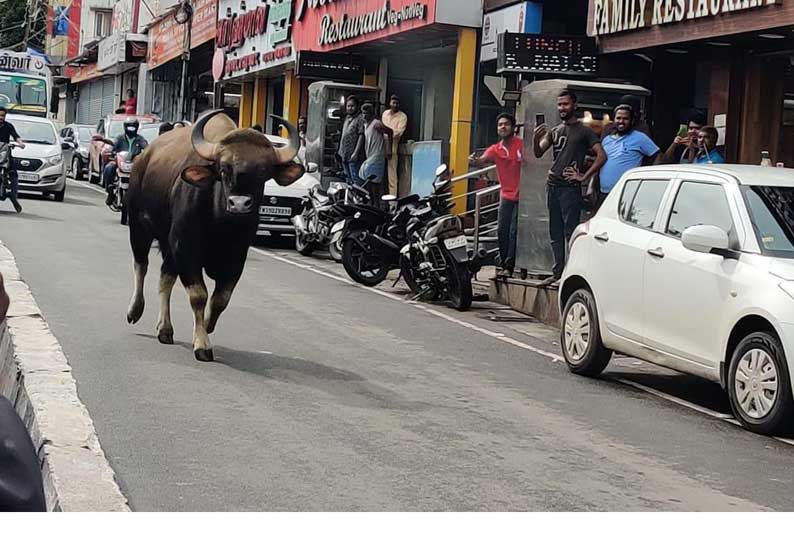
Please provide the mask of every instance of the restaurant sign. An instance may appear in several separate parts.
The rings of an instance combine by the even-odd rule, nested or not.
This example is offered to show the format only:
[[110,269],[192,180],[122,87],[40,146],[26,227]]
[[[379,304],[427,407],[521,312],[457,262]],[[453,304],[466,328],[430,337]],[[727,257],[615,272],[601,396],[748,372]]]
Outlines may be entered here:
[[292,0],[268,0],[250,10],[246,9],[244,0],[220,0],[218,13],[226,15],[217,21],[216,42],[216,59],[212,62],[218,66],[212,70],[217,80],[227,79],[294,61],[295,57],[291,39],[292,17]]
[[436,0],[298,0],[295,25],[295,43],[298,51],[328,51],[385,37],[431,24],[435,21]]
[[602,36],[691,20],[709,18],[731,13],[752,10],[780,4],[780,0],[591,0],[591,10],[592,24],[589,30],[590,36]]

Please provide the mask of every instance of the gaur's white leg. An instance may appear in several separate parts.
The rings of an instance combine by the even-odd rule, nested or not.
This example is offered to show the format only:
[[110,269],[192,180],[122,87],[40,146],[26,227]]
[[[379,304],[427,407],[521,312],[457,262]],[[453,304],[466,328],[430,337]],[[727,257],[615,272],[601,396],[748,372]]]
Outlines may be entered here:
[[176,279],[176,275],[164,272],[162,272],[160,277],[159,292],[159,298],[160,302],[158,323],[156,329],[158,340],[164,344],[173,344],[174,341],[173,336],[174,333],[171,319],[170,302],[172,292]]

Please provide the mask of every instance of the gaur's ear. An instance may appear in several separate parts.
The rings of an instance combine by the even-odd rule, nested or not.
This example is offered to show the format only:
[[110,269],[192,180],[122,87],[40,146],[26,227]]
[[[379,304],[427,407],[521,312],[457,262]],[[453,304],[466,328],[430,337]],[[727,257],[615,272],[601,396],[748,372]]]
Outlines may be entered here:
[[273,174],[273,177],[279,186],[288,186],[303,176],[305,172],[304,166],[293,162],[275,167]]
[[207,188],[214,182],[216,173],[212,169],[204,166],[192,166],[185,168],[182,172],[181,177],[184,182],[199,188]]

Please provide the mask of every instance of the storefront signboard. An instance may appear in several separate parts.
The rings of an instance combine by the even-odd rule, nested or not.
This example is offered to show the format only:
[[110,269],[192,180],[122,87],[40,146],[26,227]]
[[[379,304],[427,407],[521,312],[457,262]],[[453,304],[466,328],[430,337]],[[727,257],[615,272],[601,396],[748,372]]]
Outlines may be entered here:
[[488,13],[483,16],[482,34],[480,60],[484,62],[496,60],[497,56],[497,44],[499,35],[506,32],[534,34],[538,34],[542,31],[543,3],[526,1]]
[[598,53],[594,39],[570,36],[541,35],[518,33],[503,33],[499,35],[497,67],[497,73],[520,73],[574,75],[596,74],[598,70]]
[[295,17],[294,38],[296,48],[300,51],[330,51],[386,37],[410,30],[423,27],[435,23],[436,0],[296,0],[297,4]]
[[[184,48],[186,25],[177,24],[172,10],[149,27],[149,46],[148,63],[149,69],[153,69],[180,56]],[[216,29],[217,3],[213,0],[195,0],[193,4],[194,8],[191,30],[191,40],[190,45],[192,49],[215,38]]]
[[103,74],[97,68],[97,63],[92,63],[73,68],[72,69],[71,82],[74,84],[97,78]]
[[122,33],[112,33],[100,42],[98,48],[98,53],[97,68],[101,71],[106,70],[124,61],[126,50],[126,34]]
[[604,36],[641,29],[666,25],[691,20],[710,18],[751,10],[757,10],[780,4],[782,0],[590,0],[590,23],[588,33],[592,36]]
[[233,78],[295,61],[295,52],[292,45],[292,27],[293,7],[292,0],[267,0],[260,3],[254,8],[246,6],[245,0],[220,0],[218,7],[219,18],[216,29],[216,56],[212,63],[219,65],[212,70],[217,80]]

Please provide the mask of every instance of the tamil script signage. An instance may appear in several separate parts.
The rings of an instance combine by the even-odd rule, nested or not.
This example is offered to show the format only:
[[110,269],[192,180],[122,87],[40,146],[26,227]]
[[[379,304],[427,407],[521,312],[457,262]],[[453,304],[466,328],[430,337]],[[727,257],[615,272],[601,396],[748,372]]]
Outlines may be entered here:
[[[177,24],[172,10],[161,18],[153,23],[149,30],[148,67],[152,69],[178,57],[184,52],[186,25]],[[215,0],[195,0],[193,4],[194,8],[191,30],[191,38],[190,45],[191,49],[215,38],[216,28],[217,4]]]
[[374,40],[435,23],[436,0],[297,0],[294,41],[298,51],[328,51]]
[[587,32],[592,36],[602,36],[683,22],[689,20],[713,18],[723,15],[752,10],[758,10],[780,4],[782,0],[591,0],[590,8],[591,25]]
[[219,17],[216,28],[216,54],[218,69],[213,71],[217,79],[229,79],[295,61],[295,54],[292,44],[292,29],[293,19],[292,0],[268,0],[253,5],[257,7],[247,7],[244,0],[220,0],[218,8]]

